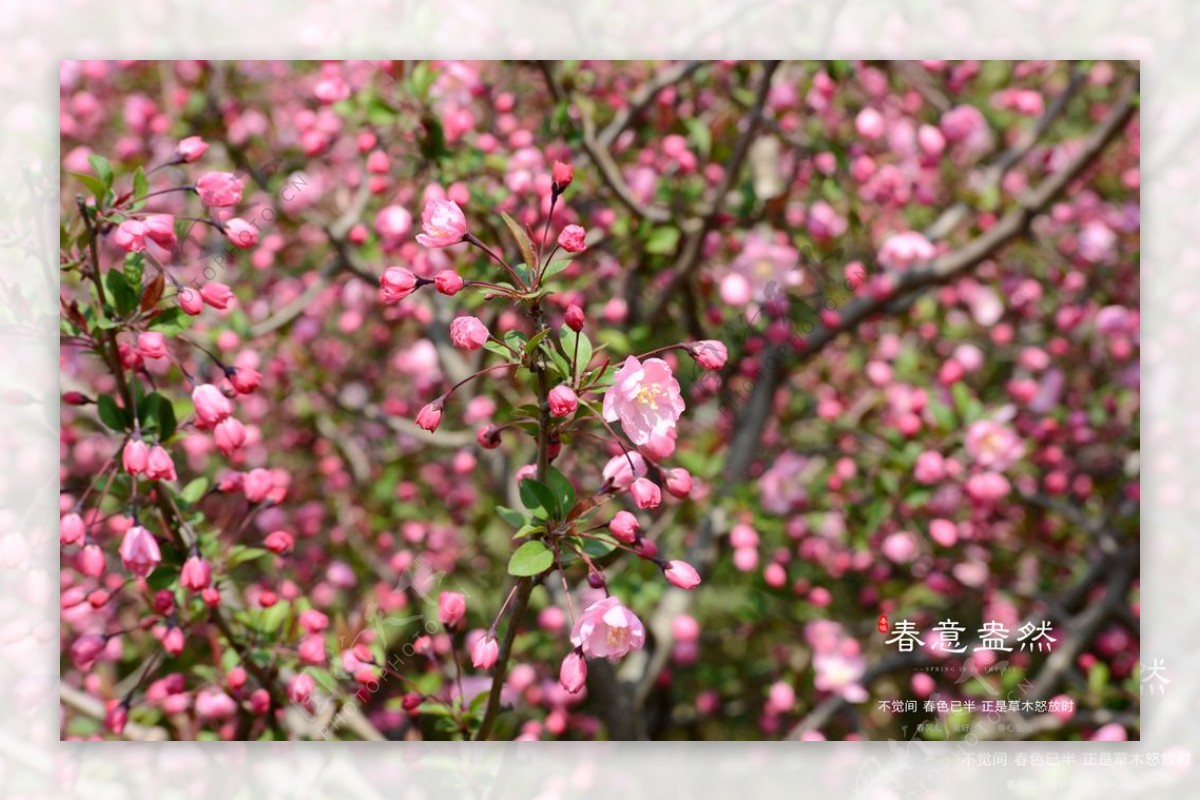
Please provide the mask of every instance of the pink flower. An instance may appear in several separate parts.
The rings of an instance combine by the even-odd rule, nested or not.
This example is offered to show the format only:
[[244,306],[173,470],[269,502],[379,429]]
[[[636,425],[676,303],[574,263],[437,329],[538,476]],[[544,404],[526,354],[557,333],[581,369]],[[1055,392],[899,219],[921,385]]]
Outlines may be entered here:
[[575,304],[571,304],[567,309],[564,315],[564,319],[567,326],[576,332],[581,331],[585,323],[585,316],[581,307]]
[[572,224],[565,227],[560,234],[558,241],[559,246],[564,250],[570,253],[578,253],[583,251],[587,248],[585,243],[586,231],[582,226]]
[[435,287],[439,293],[449,296],[453,296],[463,289],[465,283],[461,276],[453,270],[448,269],[438,272],[434,279]]
[[90,671],[97,659],[104,650],[107,644],[107,638],[97,635],[83,635],[75,640],[70,647],[70,655],[73,663],[77,669],[85,672]]
[[688,351],[700,366],[708,370],[720,370],[725,364],[728,357],[727,349],[724,343],[716,340],[704,340],[693,343],[688,346]]
[[375,229],[383,240],[394,241],[401,239],[412,229],[412,216],[406,209],[397,205],[389,205],[380,210],[376,215],[374,222]]
[[565,417],[575,412],[578,406],[578,399],[576,394],[568,385],[559,385],[550,391],[548,400],[551,413],[557,417]]
[[145,471],[148,463],[149,449],[145,442],[139,439],[133,439],[126,443],[122,453],[122,461],[125,471],[131,475],[138,475]]
[[935,451],[924,451],[918,455],[914,468],[914,477],[917,482],[923,484],[932,484],[940,482],[945,477],[945,461],[943,455]]
[[250,394],[254,392],[259,388],[261,381],[261,374],[258,370],[242,367],[240,368],[227,368],[227,376],[235,390],[239,394]]
[[207,150],[209,146],[200,136],[191,136],[183,139],[178,143],[176,151],[183,162],[188,163],[197,161]]
[[1007,496],[1011,488],[1010,484],[1001,474],[994,472],[987,472],[971,476],[966,483],[965,488],[967,493],[973,500],[985,504],[994,504]]
[[210,281],[203,286],[200,291],[200,295],[204,302],[213,308],[219,310],[226,310],[235,297],[230,287],[222,283],[214,281]]
[[669,561],[664,571],[664,575],[671,584],[682,589],[689,590],[701,584],[701,579],[696,569],[688,563],[680,560]]
[[807,494],[801,475],[808,463],[807,459],[791,451],[787,451],[780,455],[771,467],[759,477],[759,487],[763,509],[772,514],[780,515],[787,514],[806,502]]
[[491,669],[497,661],[499,652],[499,646],[495,638],[489,633],[478,639],[473,646],[471,650],[472,663],[475,668],[485,670]]
[[988,470],[1004,471],[1010,467],[1024,455],[1024,444],[1017,434],[1009,427],[993,420],[978,420],[970,425],[966,434],[966,449],[977,465]]
[[573,181],[573,165],[555,160],[552,166],[552,187],[555,193],[561,194]]
[[285,554],[291,552],[294,547],[294,538],[289,532],[281,530],[276,530],[267,535],[264,541],[265,547],[270,551],[277,554]]
[[439,616],[442,623],[449,628],[456,628],[464,619],[466,612],[466,599],[461,593],[444,591],[440,593],[438,604]]
[[890,269],[897,270],[903,270],[918,264],[926,263],[933,259],[935,252],[933,245],[921,233],[909,231],[890,236],[883,244],[878,254],[878,259],[881,264]]
[[144,219],[146,230],[146,236],[162,248],[171,248],[177,243],[177,237],[174,228],[174,219],[172,215],[166,214],[149,214]]
[[411,294],[417,288],[418,279],[412,272],[404,268],[392,266],[386,269],[380,280],[381,292],[380,291],[381,300],[386,304],[396,303]]
[[130,219],[123,222],[119,225],[113,235],[113,242],[127,252],[135,253],[142,252],[146,249],[145,239],[150,230],[142,221]]
[[120,736],[123,732],[128,722],[128,718],[129,706],[124,700],[112,699],[107,702],[107,706],[103,722],[105,727],[116,736]]
[[586,662],[579,650],[572,650],[561,663],[559,679],[560,684],[569,694],[576,694],[581,691],[586,682],[587,672]]
[[237,703],[223,691],[214,687],[208,687],[199,691],[196,696],[194,706],[197,716],[203,720],[218,721],[232,717],[238,710]]
[[240,249],[249,249],[258,244],[259,236],[259,230],[257,226],[240,218],[232,218],[224,223],[224,232],[231,244]]
[[433,432],[437,429],[440,424],[442,416],[441,406],[431,403],[424,406],[419,412],[416,419],[417,425],[426,431]]
[[304,672],[293,677],[288,683],[286,689],[288,698],[294,703],[303,705],[307,703],[313,690],[315,689],[315,680],[309,675]]
[[882,136],[885,130],[885,122],[881,114],[877,110],[868,107],[859,112],[855,120],[855,126],[858,134],[864,138],[872,140],[877,139]]
[[690,473],[684,468],[674,468],[666,472],[666,486],[667,490],[672,496],[682,499],[688,497],[692,488],[692,478]]
[[203,557],[194,554],[185,561],[180,573],[180,586],[197,593],[210,585],[211,581],[211,566]]
[[640,649],[645,643],[645,629],[640,620],[615,597],[610,596],[589,606],[580,615],[571,634],[571,642],[583,651],[583,655],[592,658],[607,658],[614,661],[626,655],[629,651]]
[[653,481],[643,477],[635,480],[630,488],[635,504],[642,509],[653,509],[661,504],[661,489]]
[[137,351],[145,358],[164,358],[167,354],[164,335],[159,332],[143,332],[138,336],[137,343]]
[[621,542],[632,543],[636,541],[640,526],[636,517],[631,513],[625,510],[621,510],[616,513],[609,524],[609,528],[614,537]]
[[814,687],[819,691],[840,694],[847,702],[860,703],[868,699],[867,693],[860,683],[865,671],[865,660],[858,652],[849,653],[845,643],[836,650],[814,654],[812,661],[815,674]]
[[210,172],[201,177],[197,182],[196,187],[202,204],[211,207],[228,207],[237,205],[242,201],[243,189],[243,182],[234,175],[226,172]]
[[71,512],[61,518],[60,523],[60,543],[64,545],[71,545],[80,543],[84,540],[86,532],[86,527],[81,516],[77,513]]
[[203,300],[198,291],[190,287],[184,287],[177,290],[177,297],[179,305],[186,314],[193,316],[199,315],[203,309]]
[[161,560],[161,552],[155,539],[149,531],[140,525],[134,525],[127,530],[120,546],[119,553],[124,567],[138,577],[143,578],[147,576]]
[[422,225],[423,233],[417,235],[417,241],[424,246],[436,248],[452,246],[461,242],[467,234],[467,223],[462,210],[455,201],[444,199],[434,199],[427,202],[422,213]]
[[246,437],[246,432],[243,424],[231,415],[213,427],[213,438],[218,449],[227,457],[236,452],[245,445]]
[[1113,722],[1104,725],[1097,729],[1088,739],[1092,741],[1125,741],[1129,738],[1127,733],[1120,723]]
[[611,488],[618,491],[626,489],[631,485],[636,477],[646,476],[647,470],[643,456],[635,451],[613,457],[605,466],[602,471],[602,475]]
[[173,481],[177,479],[174,463],[169,453],[159,445],[155,445],[149,452],[145,472],[146,478],[150,480]]
[[454,319],[450,325],[450,336],[453,343],[456,347],[469,351],[479,350],[488,340],[489,336],[488,328],[475,316],[462,316]]
[[646,444],[654,434],[664,434],[673,429],[685,408],[685,403],[680,393],[680,387],[669,365],[661,359],[652,358],[643,363],[633,356],[629,356],[613,378],[613,384],[606,392],[603,402],[603,412],[606,422],[619,421],[626,433],[636,445]]
[[232,414],[232,405],[229,399],[215,386],[211,384],[202,384],[193,389],[192,398],[198,420],[202,423],[204,427],[211,428]]

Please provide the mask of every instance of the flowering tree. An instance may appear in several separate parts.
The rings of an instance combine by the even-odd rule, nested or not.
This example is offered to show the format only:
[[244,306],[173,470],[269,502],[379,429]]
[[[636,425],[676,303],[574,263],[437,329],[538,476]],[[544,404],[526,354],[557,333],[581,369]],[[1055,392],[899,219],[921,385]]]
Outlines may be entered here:
[[1124,737],[1137,731],[1138,172],[1135,74],[1114,63],[399,63],[64,63],[62,73],[63,735],[144,738],[603,738]]

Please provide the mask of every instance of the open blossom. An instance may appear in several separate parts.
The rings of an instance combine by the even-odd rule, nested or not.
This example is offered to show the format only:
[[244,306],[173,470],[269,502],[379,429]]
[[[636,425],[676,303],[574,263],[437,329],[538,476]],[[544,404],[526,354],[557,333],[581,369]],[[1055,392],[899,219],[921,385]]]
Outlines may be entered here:
[[1014,430],[1008,426],[993,420],[978,420],[970,425],[966,434],[966,449],[977,465],[985,469],[1001,471],[1008,469],[1024,455],[1024,444]]
[[211,428],[232,414],[233,410],[230,400],[215,386],[211,384],[202,384],[193,389],[192,398],[197,418],[206,427]]
[[460,243],[467,234],[467,223],[462,210],[454,201],[446,199],[434,199],[427,202],[422,213],[422,225],[423,233],[417,235],[417,241],[423,245],[434,248],[447,247]]
[[882,245],[878,254],[878,259],[881,264],[890,269],[901,270],[932,260],[935,254],[934,247],[925,236],[917,232],[908,231],[890,236]]
[[127,530],[120,546],[119,553],[124,567],[138,577],[146,577],[162,559],[160,549],[153,535],[145,527],[138,525],[133,525]]
[[807,492],[800,475],[809,462],[806,458],[788,450],[780,455],[771,467],[760,476],[759,483],[762,507],[767,512],[778,515],[787,514],[803,504],[807,499]]
[[571,634],[571,643],[581,649],[584,655],[591,658],[608,658],[611,662],[621,658],[631,651],[641,649],[645,641],[645,630],[641,621],[615,597],[610,596],[587,607],[580,615]]
[[234,206],[242,202],[243,188],[243,182],[234,175],[226,172],[210,172],[201,177],[197,182],[196,187],[202,204],[211,207],[225,207]]
[[381,299],[385,304],[395,303],[411,294],[416,288],[418,284],[418,279],[412,272],[404,268],[392,266],[386,269],[380,280],[381,289],[380,293]]
[[664,360],[653,358],[640,362],[635,356],[629,356],[621,368],[614,374],[612,386],[607,390],[603,402],[603,413],[606,421],[614,422],[619,420],[625,432],[636,445],[646,444],[654,434],[665,434],[674,427],[685,408],[678,381],[674,377],[670,367]]
[[450,325],[450,336],[453,343],[456,347],[470,351],[478,350],[488,341],[489,335],[488,329],[481,320],[473,316],[462,316],[454,319]]
[[558,244],[564,250],[570,253],[578,253],[584,251],[586,248],[585,240],[586,236],[586,230],[581,226],[572,224],[565,227],[558,238]]

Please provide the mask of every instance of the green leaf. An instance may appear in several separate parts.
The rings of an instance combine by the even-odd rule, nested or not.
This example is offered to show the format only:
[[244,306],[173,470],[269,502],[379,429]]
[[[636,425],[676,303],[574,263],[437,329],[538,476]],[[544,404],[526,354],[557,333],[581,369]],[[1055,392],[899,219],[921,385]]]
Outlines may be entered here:
[[148,329],[160,332],[167,336],[175,336],[181,333],[191,325],[191,319],[178,305],[165,310],[154,318]]
[[502,218],[516,240],[520,252],[524,263],[532,269],[537,263],[532,242],[525,228],[515,221],[506,212],[501,212]]
[[595,558],[601,558],[609,554],[616,549],[616,544],[603,539],[589,538],[582,538],[581,544],[583,551],[589,556]]
[[484,349],[501,357],[506,361],[512,363],[518,361],[512,352],[501,344],[491,340],[484,342]]
[[572,260],[568,259],[560,259],[550,263],[543,274],[543,280],[548,279],[562,272],[572,264]]
[[[560,330],[560,340],[563,350],[567,355],[568,360],[575,355],[575,371],[577,375],[583,372],[590,362],[593,354],[593,347],[587,335],[582,332],[577,333],[564,323]],[[576,352],[576,340],[578,340],[578,349]]]
[[679,229],[672,227],[659,227],[652,232],[645,246],[646,252],[659,255],[670,255],[676,251],[680,235]]
[[523,544],[513,553],[508,565],[508,573],[515,577],[536,576],[550,568],[553,564],[553,554],[540,540],[532,540]]
[[524,526],[528,521],[527,516],[523,513],[504,506],[496,506],[496,513],[506,522],[516,528]]
[[141,208],[145,202],[144,198],[149,192],[149,183],[144,168],[139,166],[136,171],[133,178],[133,203],[131,207],[134,210]]
[[205,477],[198,477],[187,484],[180,493],[180,497],[190,505],[197,503],[203,496],[208,487],[208,479]]
[[525,345],[525,353],[527,356],[531,354],[536,347],[547,337],[550,332],[548,328],[546,328],[535,334]]
[[513,539],[522,539],[537,533],[545,531],[545,525],[535,525],[531,523],[521,526],[513,536]]
[[556,502],[560,511],[560,515],[564,514],[572,508],[576,499],[576,495],[573,485],[557,468],[550,467],[548,472],[547,481],[550,489],[555,497]]
[[179,575],[179,568],[161,565],[153,571],[147,579],[147,584],[150,589],[157,590],[165,589],[171,586],[177,579]]
[[694,142],[697,151],[697,155],[707,159],[711,152],[712,136],[710,127],[700,119],[696,117],[689,117],[686,121],[689,137]]
[[118,316],[127,315],[137,307],[140,300],[139,293],[132,288],[123,272],[115,270],[109,270],[105,277],[105,285],[108,292],[108,299]]
[[102,422],[111,429],[118,432],[124,432],[128,426],[128,416],[125,410],[121,409],[110,395],[100,395],[97,400],[97,411]]
[[257,559],[269,553],[266,549],[262,548],[243,546],[238,545],[231,548],[226,561],[226,568],[231,569],[237,565]]
[[112,187],[113,179],[113,171],[111,165],[106,158],[97,154],[92,154],[88,156],[88,161],[98,178],[102,181],[105,191]]
[[107,191],[103,181],[96,176],[84,173],[72,172],[70,174],[79,180],[93,195],[96,200],[97,206],[102,204]]
[[161,442],[168,440],[176,430],[177,421],[171,400],[158,393],[153,393],[138,402],[139,419],[143,427],[155,433]]
[[290,602],[281,600],[263,611],[261,622],[261,631],[269,633],[273,633],[279,629],[287,618],[291,610]]
[[542,342],[542,351],[549,356],[553,367],[562,379],[569,381],[573,379],[568,361],[558,351],[553,345],[547,342]]
[[527,508],[536,515],[539,511],[543,517],[550,517],[561,518],[564,513],[554,492],[546,485],[534,479],[526,478],[521,481],[520,488],[520,498]]

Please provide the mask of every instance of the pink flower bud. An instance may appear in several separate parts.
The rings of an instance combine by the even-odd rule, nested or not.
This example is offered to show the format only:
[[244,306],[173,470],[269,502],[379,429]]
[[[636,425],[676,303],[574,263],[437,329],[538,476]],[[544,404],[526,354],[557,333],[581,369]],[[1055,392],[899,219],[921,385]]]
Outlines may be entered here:
[[137,344],[137,351],[145,358],[164,358],[167,354],[164,336],[161,332],[144,332],[138,335]]
[[259,230],[257,226],[240,218],[232,218],[224,223],[224,232],[230,243],[239,249],[248,249],[257,245],[259,240]]
[[609,528],[614,537],[621,542],[632,543],[636,540],[640,527],[638,520],[633,514],[622,509],[616,513],[609,524]]
[[718,370],[724,367],[728,357],[727,349],[724,343],[716,340],[703,340],[691,344],[688,349],[690,354],[701,367],[708,370]]
[[441,422],[442,412],[440,405],[431,403],[424,406],[417,415],[416,422],[419,427],[430,432],[436,431]]
[[294,546],[294,537],[288,532],[281,530],[276,530],[267,535],[264,542],[265,547],[272,552],[278,554],[285,554],[291,552]]
[[671,560],[664,570],[664,575],[671,584],[682,589],[689,590],[701,584],[701,579],[696,569],[686,562],[679,560]]
[[132,439],[126,443],[122,453],[122,460],[125,471],[131,475],[138,475],[145,472],[148,464],[149,448],[141,439]]
[[272,490],[273,482],[270,471],[262,468],[257,468],[248,472],[244,477],[242,487],[243,492],[248,500],[252,503],[259,503],[265,500]]
[[246,432],[242,423],[232,416],[222,421],[213,427],[213,433],[214,441],[218,449],[227,457],[238,451],[244,446],[246,439]]
[[191,163],[197,161],[207,150],[209,146],[200,136],[191,136],[183,139],[178,143],[176,151],[184,163]]
[[120,546],[119,551],[123,566],[137,577],[144,578],[150,573],[161,560],[161,553],[156,540],[148,530],[139,525],[134,525],[127,530]]
[[450,337],[455,346],[468,351],[474,351],[479,349],[488,341],[489,335],[488,329],[477,317],[469,316],[462,316],[454,319],[450,325]]
[[230,400],[215,386],[211,384],[202,384],[193,389],[192,398],[197,418],[204,427],[211,428],[232,414],[233,410]]
[[552,166],[552,186],[555,193],[560,194],[573,182],[573,165],[555,160]]
[[172,248],[177,242],[177,237],[174,228],[174,219],[172,215],[166,214],[152,214],[146,216],[144,220],[147,230],[146,235],[158,245],[164,248]]
[[97,659],[104,650],[107,644],[106,638],[98,635],[83,635],[75,640],[70,647],[70,655],[73,663],[77,669],[86,672],[90,671]]
[[494,425],[488,425],[482,427],[477,431],[476,438],[479,445],[485,449],[490,450],[497,448],[501,443],[500,429]]
[[586,682],[587,672],[586,660],[578,650],[572,650],[561,663],[559,681],[561,686],[570,694],[576,694],[581,691]]
[[417,235],[417,241],[427,247],[438,248],[451,246],[460,243],[467,234],[468,228],[464,213],[455,201],[444,199],[432,199],[427,202],[422,212],[422,225],[423,233]]
[[128,705],[123,701],[112,699],[108,703],[103,723],[106,728],[116,736],[120,736],[123,732],[128,722]]
[[379,175],[385,175],[389,170],[389,160],[387,154],[379,150],[374,150],[368,157],[366,167],[368,173]]
[[180,577],[181,586],[194,592],[198,592],[209,586],[211,582],[211,567],[205,559],[197,555],[193,555],[186,560],[181,570]]
[[97,578],[103,574],[106,568],[106,560],[103,552],[96,543],[85,544],[77,556],[76,565],[80,573],[91,578]]
[[315,680],[309,675],[304,672],[295,676],[288,682],[286,690],[288,698],[294,703],[302,705],[307,703],[315,686]]
[[567,309],[565,313],[565,321],[567,326],[576,332],[581,331],[585,323],[585,316],[581,307],[572,303]]
[[193,316],[199,315],[203,309],[203,300],[199,292],[193,288],[189,287],[184,287],[177,290],[177,297],[180,308],[187,314]]
[[202,204],[211,207],[225,207],[234,206],[242,202],[243,182],[234,175],[226,172],[210,172],[201,177],[197,182],[196,187]]
[[635,451],[615,456],[606,464],[602,471],[602,475],[611,488],[619,491],[630,487],[635,478],[645,476],[647,472],[645,460],[641,454]]
[[130,219],[123,222],[118,226],[113,235],[113,243],[127,252],[134,253],[144,252],[146,248],[145,239],[149,231],[148,227],[141,221]]
[[565,417],[575,412],[578,406],[578,399],[576,394],[569,386],[559,385],[550,391],[548,401],[551,413],[557,417]]
[[667,490],[672,496],[682,499],[689,496],[692,486],[692,478],[690,474],[686,469],[680,468],[675,468],[667,471],[665,483]]
[[661,489],[648,478],[638,478],[633,483],[630,489],[636,506],[642,509],[653,509],[661,504]]
[[494,666],[498,658],[499,646],[495,638],[488,633],[477,640],[471,650],[472,664],[476,669],[489,670]]
[[60,518],[60,544],[65,545],[72,545],[77,544],[83,541],[86,533],[86,527],[82,518],[78,513],[72,512]]
[[456,271],[447,269],[439,272],[435,277],[435,286],[438,292],[445,295],[452,296],[462,290],[465,284],[464,280]]
[[580,226],[572,224],[565,227],[558,238],[558,244],[566,251],[570,253],[578,253],[584,251],[586,248],[585,240],[586,232],[584,228]]
[[231,384],[239,394],[250,394],[254,392],[259,388],[261,381],[261,373],[257,370],[246,368],[231,368],[227,374]]
[[452,629],[457,628],[464,618],[466,613],[466,599],[461,593],[442,591],[439,596],[438,604],[440,621],[446,626]]
[[169,453],[157,444],[149,451],[145,473],[147,479],[158,481],[173,481],[177,479],[174,463]]
[[328,616],[319,610],[310,608],[301,613],[298,620],[301,626],[309,633],[318,633],[324,631],[329,626],[329,620]]
[[404,268],[392,266],[387,268],[380,280],[381,289],[380,296],[383,303],[390,304],[398,302],[411,294],[417,288],[417,277],[410,271]]

